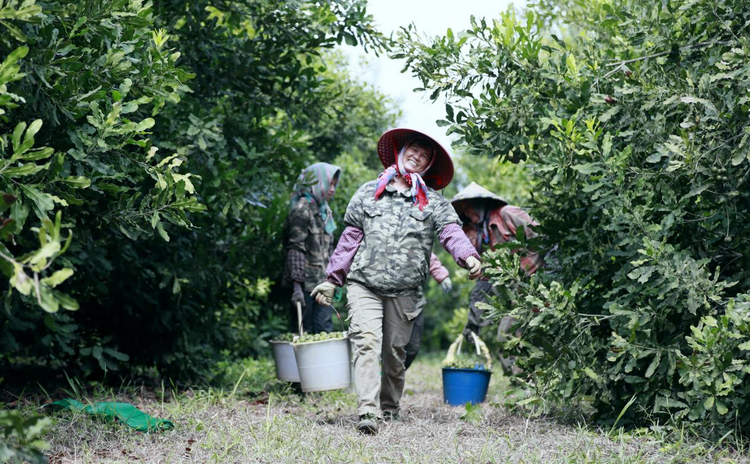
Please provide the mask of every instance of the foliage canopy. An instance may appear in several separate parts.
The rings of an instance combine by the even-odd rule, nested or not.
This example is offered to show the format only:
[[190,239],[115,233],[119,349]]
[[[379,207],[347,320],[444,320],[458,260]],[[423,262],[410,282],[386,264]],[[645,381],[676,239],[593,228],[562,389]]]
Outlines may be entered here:
[[288,298],[273,284],[282,267],[280,231],[292,184],[303,165],[363,151],[396,117],[390,101],[346,75],[341,60],[329,50],[341,42],[381,51],[385,46],[361,0],[320,2],[293,0],[187,1],[95,0],[80,2],[12,0],[0,4],[0,160],[1,223],[0,268],[13,288],[5,292],[5,308],[0,313],[0,359],[3,365],[43,364],[98,375],[125,367],[131,371],[152,367],[177,380],[206,374],[221,353],[242,357],[260,352],[270,335],[281,330]]
[[515,258],[500,252],[492,260],[498,286],[519,286],[520,292],[494,302],[494,318],[510,313],[517,317],[524,334],[505,346],[516,351],[526,375],[515,381],[536,391],[524,404],[589,404],[600,421],[613,423],[624,410],[622,421],[644,423],[648,418],[699,421],[722,431],[736,424],[747,425],[750,415],[750,330],[748,308],[750,239],[747,226],[750,207],[747,179],[750,168],[750,104],[750,6],[742,0],[706,0],[647,2],[632,0],[543,1],[533,4],[523,16],[511,11],[494,20],[472,20],[471,29],[430,41],[420,38],[412,27],[402,30],[397,57],[404,57],[434,99],[445,95],[448,131],[458,135],[469,153],[525,161],[531,182],[531,213],[541,223],[545,238],[533,245],[554,251],[554,268],[528,281],[516,272]]

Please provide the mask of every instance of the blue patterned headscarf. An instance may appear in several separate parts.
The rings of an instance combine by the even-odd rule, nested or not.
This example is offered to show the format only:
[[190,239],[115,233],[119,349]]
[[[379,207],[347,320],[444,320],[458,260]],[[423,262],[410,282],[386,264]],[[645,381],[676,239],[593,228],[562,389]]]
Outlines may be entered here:
[[329,189],[334,179],[340,175],[341,168],[330,164],[320,162],[303,169],[294,187],[294,191],[291,201],[291,205],[295,204],[302,198],[306,198],[317,205],[324,224],[324,229],[327,234],[331,235],[335,231],[336,227],[332,212],[324,196]]

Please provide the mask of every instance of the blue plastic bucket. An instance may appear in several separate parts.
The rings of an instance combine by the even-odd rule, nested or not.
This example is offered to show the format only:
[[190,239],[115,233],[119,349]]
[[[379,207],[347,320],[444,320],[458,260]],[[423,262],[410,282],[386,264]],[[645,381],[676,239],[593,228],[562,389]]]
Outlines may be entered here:
[[487,370],[468,369],[442,368],[444,402],[453,406],[465,405],[468,402],[474,404],[481,403],[485,401],[492,372]]

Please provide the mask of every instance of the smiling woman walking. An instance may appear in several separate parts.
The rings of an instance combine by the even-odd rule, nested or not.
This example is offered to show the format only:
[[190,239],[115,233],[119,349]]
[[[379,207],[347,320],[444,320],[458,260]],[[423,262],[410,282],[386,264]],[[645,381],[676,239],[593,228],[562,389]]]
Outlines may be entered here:
[[[429,263],[435,235],[460,266],[468,269],[473,279],[480,274],[481,266],[478,254],[462,230],[460,220],[450,203],[435,190],[447,187],[453,176],[453,164],[446,150],[431,138],[417,131],[408,129],[393,129],[382,135],[378,143],[378,154],[385,168],[378,178],[361,186],[351,199],[345,215],[346,227],[326,269],[327,279],[313,290],[312,295],[321,304],[330,304],[335,288],[343,285],[348,278],[349,335],[353,345],[354,380],[360,418],[358,429],[363,433],[375,434],[378,430],[377,419],[381,412],[384,420],[397,419],[405,378],[405,348],[411,336],[414,320],[423,308],[422,287],[429,274]],[[383,363],[381,376],[380,360],[381,350]]]

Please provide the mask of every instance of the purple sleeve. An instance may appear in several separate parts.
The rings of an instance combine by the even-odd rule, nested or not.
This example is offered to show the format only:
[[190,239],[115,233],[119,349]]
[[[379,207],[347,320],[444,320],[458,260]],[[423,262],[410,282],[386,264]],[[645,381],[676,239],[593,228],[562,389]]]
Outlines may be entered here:
[[471,256],[481,260],[479,255],[461,228],[458,224],[449,224],[444,227],[439,236],[439,241],[443,246],[453,257],[459,266],[466,268],[466,259]]
[[327,281],[340,287],[344,285],[352,263],[361,242],[364,236],[364,232],[359,228],[352,226],[347,226],[343,232],[333,253],[326,269]]
[[429,271],[433,278],[436,282],[440,283],[444,280],[449,276],[449,271],[442,264],[437,256],[433,252],[430,258],[430,262]]

